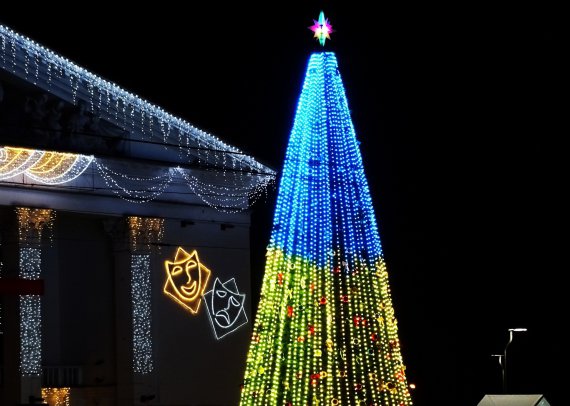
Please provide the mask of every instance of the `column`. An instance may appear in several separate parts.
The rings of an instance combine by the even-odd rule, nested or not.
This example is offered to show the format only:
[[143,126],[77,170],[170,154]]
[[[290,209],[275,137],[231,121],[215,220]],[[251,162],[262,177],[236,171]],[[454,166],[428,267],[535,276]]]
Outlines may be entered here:
[[131,216],[127,218],[129,232],[130,254],[130,293],[132,309],[132,364],[134,404],[151,404],[157,400],[157,390],[154,369],[152,325],[152,286],[151,267],[153,254],[157,251],[164,232],[164,219]]
[[[41,307],[41,295],[19,295],[19,362],[20,384],[20,403],[36,403],[41,397],[42,352]],[[33,280],[40,279],[42,271],[42,245],[47,238],[50,242],[52,238],[52,229],[55,217],[55,211],[48,209],[40,209],[17,207],[16,211],[18,224],[19,260],[18,266],[19,278]]]

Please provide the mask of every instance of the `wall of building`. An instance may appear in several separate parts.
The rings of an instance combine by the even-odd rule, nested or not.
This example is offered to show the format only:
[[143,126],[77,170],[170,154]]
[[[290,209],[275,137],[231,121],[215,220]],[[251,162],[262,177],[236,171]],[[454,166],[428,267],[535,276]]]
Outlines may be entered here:
[[[217,277],[224,282],[234,277],[239,290],[247,295],[246,305],[248,324],[218,340],[214,333],[203,302],[197,315],[192,315],[156,288],[156,334],[160,339],[157,349],[157,371],[161,401],[166,405],[188,404],[197,405],[237,405],[239,397],[239,386],[242,381],[246,354],[251,332],[251,323],[249,249],[249,227],[237,225],[233,228],[222,229],[219,224],[197,223],[193,226],[181,227],[168,221],[166,225],[165,242],[170,245],[162,249],[162,258],[174,258],[175,248],[179,244],[188,249],[197,248],[200,260],[212,271],[210,288]],[[154,273],[154,286],[161,289],[164,284],[165,271],[162,267]]]
[[82,366],[82,384],[87,385],[111,384],[115,382],[115,304],[114,267],[111,237],[104,230],[104,217],[59,212],[57,215],[52,246],[44,251],[44,276],[45,280],[43,337],[44,353],[43,365]]
[[[72,406],[148,404],[157,405],[237,405],[251,331],[249,214],[229,215],[206,208],[192,211],[186,219],[166,219],[162,242],[150,249],[153,353],[154,369],[150,374],[143,375],[132,372],[132,318],[130,258],[131,250],[125,217],[57,211],[52,242],[45,248],[42,260],[42,277],[46,283],[43,299],[43,365],[49,367],[78,367],[81,372],[81,387],[71,391]],[[219,340],[214,332],[207,308],[202,302],[197,314],[193,314],[163,292],[167,275],[164,260],[173,261],[179,246],[188,252],[196,250],[201,263],[212,272],[205,291],[211,290],[217,277],[222,284],[234,278],[240,294],[246,294],[244,306],[247,323]],[[12,216],[13,207],[2,207],[4,218]],[[14,223],[6,222],[5,226],[14,227]],[[12,230],[10,239],[18,234]],[[8,256],[18,255],[12,251]],[[243,323],[241,318],[235,325]]]

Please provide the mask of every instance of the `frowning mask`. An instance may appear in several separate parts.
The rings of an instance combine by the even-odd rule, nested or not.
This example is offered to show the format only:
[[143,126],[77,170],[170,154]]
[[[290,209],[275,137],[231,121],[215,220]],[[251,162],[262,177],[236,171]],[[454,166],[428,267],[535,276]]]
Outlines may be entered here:
[[232,332],[243,325],[248,321],[244,308],[245,294],[239,293],[234,277],[223,284],[218,278],[216,278],[212,289],[204,294],[204,298],[216,337],[219,339]]
[[196,249],[190,253],[179,247],[175,256],[174,261],[165,261],[165,267],[167,276],[163,291],[173,299],[194,314],[198,312],[202,295],[207,285],[210,275],[210,270],[200,263]]

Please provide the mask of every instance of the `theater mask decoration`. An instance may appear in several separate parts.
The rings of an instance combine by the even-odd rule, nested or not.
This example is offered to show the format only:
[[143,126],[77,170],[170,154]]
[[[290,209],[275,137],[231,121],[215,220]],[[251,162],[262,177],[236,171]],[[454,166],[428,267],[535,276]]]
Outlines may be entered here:
[[216,277],[212,289],[203,295],[209,318],[215,335],[218,340],[233,332],[248,322],[247,316],[244,307],[246,294],[240,294],[234,277],[223,283]]
[[202,296],[207,286],[210,277],[211,271],[202,264],[201,264],[196,250],[189,253],[179,246],[173,261],[165,260],[166,280],[163,291],[168,296],[193,314],[197,314],[201,302]]

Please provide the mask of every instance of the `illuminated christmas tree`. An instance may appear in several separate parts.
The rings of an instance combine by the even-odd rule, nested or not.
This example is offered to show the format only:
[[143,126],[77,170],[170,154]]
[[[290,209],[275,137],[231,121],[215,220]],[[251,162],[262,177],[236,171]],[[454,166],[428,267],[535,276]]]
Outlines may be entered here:
[[[266,255],[266,268],[247,363],[241,397],[241,405],[397,405],[412,405],[403,364],[386,268],[368,185],[335,54],[331,52],[317,52],[310,57],[282,172],[270,241]],[[322,46],[332,30],[323,13],[312,28]]]

